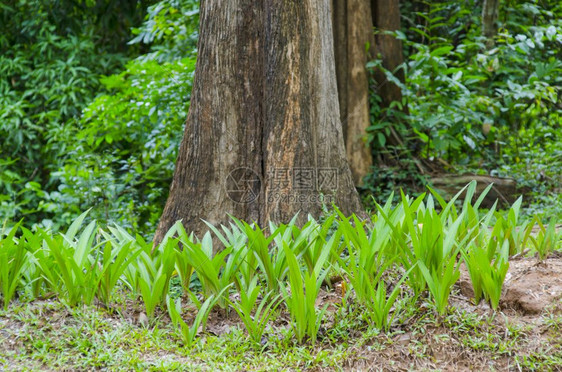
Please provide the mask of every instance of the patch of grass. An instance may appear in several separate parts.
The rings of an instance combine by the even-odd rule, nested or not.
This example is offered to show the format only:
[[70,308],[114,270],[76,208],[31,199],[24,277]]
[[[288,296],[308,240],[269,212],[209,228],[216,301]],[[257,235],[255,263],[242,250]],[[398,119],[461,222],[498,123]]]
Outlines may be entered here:
[[[451,361],[460,356],[474,368],[489,369],[502,369],[507,360],[510,365],[532,370],[555,369],[561,358],[562,344],[553,337],[549,342],[535,338],[544,332],[529,326],[522,326],[501,317],[452,308],[442,317],[418,305],[413,317],[385,332],[364,321],[358,308],[342,306],[326,313],[325,317],[330,326],[320,332],[317,344],[299,344],[294,338],[292,329],[280,321],[264,334],[265,343],[256,344],[243,329],[243,324],[234,313],[230,320],[235,320],[228,332],[221,335],[200,333],[191,347],[183,346],[176,329],[166,317],[156,317],[150,328],[139,324],[135,316],[142,303],[137,301],[129,312],[124,308],[121,315],[101,307],[88,306],[71,308],[56,299],[26,303],[13,303],[7,311],[0,311],[0,369],[57,369],[176,370],[300,370],[309,369],[324,370],[359,369],[374,366],[378,368],[430,369]],[[560,317],[546,314],[542,319],[547,335],[552,327],[561,326]],[[117,292],[115,303],[129,303],[123,292]],[[554,328],[552,335],[558,334]]]
[[241,329],[236,327],[223,336],[204,335],[190,348],[182,346],[171,323],[157,319],[150,329],[109,313],[102,308],[88,307],[71,309],[57,301],[38,301],[30,304],[13,304],[8,311],[0,311],[0,369],[11,369],[15,366],[33,369],[82,369],[103,368],[127,370],[231,370],[301,368],[325,368],[337,366],[340,359],[346,355],[346,350],[339,348],[320,349],[296,344],[292,341],[291,332],[279,330],[269,338],[267,347],[257,347]]
[[547,348],[527,355],[517,356],[515,358],[515,362],[517,366],[520,370],[530,370],[534,371],[545,370],[558,370],[562,364],[562,351],[558,350],[553,353],[553,349]]

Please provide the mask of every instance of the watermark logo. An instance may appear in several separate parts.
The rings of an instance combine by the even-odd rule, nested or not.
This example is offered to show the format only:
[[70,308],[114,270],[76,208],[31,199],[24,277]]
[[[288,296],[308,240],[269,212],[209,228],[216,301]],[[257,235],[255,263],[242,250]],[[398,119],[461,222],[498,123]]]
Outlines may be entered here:
[[241,167],[233,170],[228,174],[226,181],[226,192],[229,198],[234,202],[243,204],[250,203],[256,200],[259,196],[262,184],[261,178],[259,176],[254,170],[246,167]]
[[312,203],[331,203],[335,201],[333,195],[338,187],[338,168],[331,168],[297,167],[293,168],[277,168],[270,170],[267,176],[268,185],[266,198],[268,203],[297,203],[301,204]]
[[[294,168],[272,168],[267,172],[265,181],[266,189],[265,197],[268,203],[315,203],[319,202],[326,203],[334,202],[334,194],[338,187],[338,168],[296,167]],[[228,174],[226,181],[226,191],[229,198],[233,201],[241,204],[250,203],[256,200],[260,195],[263,183],[258,173],[248,167],[241,167],[235,169]]]
[[290,190],[295,191],[305,191],[332,192],[338,189],[338,168],[313,168],[307,167],[305,168],[276,168],[271,170],[268,174],[269,188],[276,191]]

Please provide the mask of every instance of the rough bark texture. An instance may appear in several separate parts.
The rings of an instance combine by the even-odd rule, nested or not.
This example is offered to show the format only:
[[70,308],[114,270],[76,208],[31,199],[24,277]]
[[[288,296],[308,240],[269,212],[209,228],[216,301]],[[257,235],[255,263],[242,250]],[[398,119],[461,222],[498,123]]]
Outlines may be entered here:
[[198,233],[204,229],[201,218],[213,224],[225,222],[227,212],[250,220],[260,220],[260,203],[239,203],[228,197],[225,182],[231,171],[239,167],[261,169],[261,142],[264,119],[262,105],[264,65],[260,62],[264,57],[264,43],[262,35],[263,21],[263,9],[251,0],[206,0],[201,2],[200,25],[200,39],[198,45],[198,56],[188,117],[176,164],[176,168],[167,201],[155,237],[156,242],[160,241],[169,228],[180,218],[187,228]]
[[371,152],[365,141],[367,129],[370,123],[369,109],[368,75],[365,65],[373,57],[374,35],[370,0],[333,0],[333,23],[337,84],[340,108],[340,116],[342,123],[347,156],[355,183],[360,185],[364,176],[368,174],[372,161]]
[[[377,30],[382,31],[393,31],[400,30],[400,9],[398,0],[372,0],[372,15],[374,24]],[[385,35],[380,33],[376,35],[375,51],[377,55],[381,54],[383,67],[388,70],[393,71],[403,63],[403,55],[402,42],[391,35]],[[400,88],[392,82],[388,81],[384,73],[379,70],[375,70],[374,75],[377,85],[378,94],[381,96],[382,101],[381,105],[386,108],[394,101],[401,101],[402,97]],[[400,81],[404,81],[404,73],[403,69],[396,71],[395,75]]]
[[499,13],[499,0],[483,0],[482,21],[482,32],[483,36],[487,39],[486,42],[487,47],[489,48],[493,47],[494,43],[494,37],[497,32],[497,21]]
[[200,236],[207,229],[202,219],[217,225],[228,221],[228,214],[263,225],[268,221],[286,222],[298,212],[302,223],[308,213],[318,216],[322,209],[322,193],[327,204],[334,202],[347,213],[361,211],[360,203],[345,156],[336,85],[329,0],[308,0],[302,1],[204,0],[201,4],[199,51],[190,109],[169,196],[155,236],[155,243],[159,242],[172,224],[181,219],[188,230]]

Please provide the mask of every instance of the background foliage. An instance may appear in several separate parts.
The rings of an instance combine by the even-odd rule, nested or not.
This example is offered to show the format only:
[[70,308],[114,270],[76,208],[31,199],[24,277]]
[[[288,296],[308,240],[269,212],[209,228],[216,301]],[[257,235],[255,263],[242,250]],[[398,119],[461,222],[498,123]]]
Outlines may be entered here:
[[[130,1],[98,0],[77,1],[15,0],[0,3],[0,220],[25,218],[25,225],[64,226],[90,207],[89,217],[104,222],[112,221],[150,236],[164,204],[189,103],[198,36],[199,4],[197,0]],[[401,86],[404,99],[388,108],[381,108],[375,88],[371,96],[372,124],[370,130],[373,152],[399,154],[400,164],[376,167],[368,178],[365,191],[381,202],[400,186],[411,191],[427,182],[417,171],[416,160],[439,162],[452,172],[472,172],[514,177],[530,190],[534,201],[526,212],[561,215],[562,205],[559,186],[562,172],[561,103],[562,61],[562,5],[557,1],[501,1],[498,33],[493,47],[487,47],[481,35],[481,1],[401,1],[402,29],[395,35],[403,40],[406,81],[400,82],[387,70],[388,77]],[[386,141],[391,125],[405,140],[403,147],[391,148]],[[370,68],[380,67],[380,59],[369,63]]]
[[[411,161],[411,153],[418,152],[420,157],[435,162],[442,159],[448,170],[460,173],[465,171],[511,177],[532,191],[535,202],[527,212],[547,212],[560,214],[562,203],[559,186],[562,172],[562,103],[561,99],[562,77],[562,4],[557,1],[500,1],[498,29],[494,47],[487,47],[481,29],[482,1],[467,1],[412,1],[402,2],[402,31],[394,33],[404,44],[405,63],[400,68],[405,70],[406,82],[399,82],[390,71],[386,71],[387,77],[400,86],[404,101],[385,109],[379,107],[380,100],[374,92],[372,99],[373,123],[371,129],[375,151],[389,151],[378,133],[388,134],[388,126],[396,128],[407,141],[403,148],[389,150],[393,152],[409,154],[401,167],[374,170],[374,176],[370,183],[376,187],[376,179],[387,179],[387,184],[411,186],[411,172],[417,172]],[[368,65],[372,68],[380,67],[380,61],[373,61]],[[385,196],[394,189],[382,186]],[[407,115],[400,109],[401,105],[408,105]],[[385,197],[379,192],[376,197],[382,201]]]
[[188,107],[190,87],[195,60],[198,18],[197,1],[162,1],[147,8],[148,2],[94,1],[56,4],[46,1],[20,1],[2,5],[0,70],[3,77],[0,82],[0,217],[14,219],[25,218],[27,224],[66,225],[85,209],[93,208],[91,217],[107,221],[119,221],[126,226],[150,230],[159,216],[172,173],[175,157]]
[[103,88],[99,80],[100,74],[109,74],[120,69],[129,58],[140,51],[140,47],[127,45],[130,27],[141,22],[146,11],[146,2],[101,0],[97,1],[24,1],[2,1],[0,15],[0,147],[0,216],[19,219],[25,215],[27,223],[40,222],[59,214],[58,204],[60,181],[54,173],[77,144],[72,136],[78,127],[82,111]]

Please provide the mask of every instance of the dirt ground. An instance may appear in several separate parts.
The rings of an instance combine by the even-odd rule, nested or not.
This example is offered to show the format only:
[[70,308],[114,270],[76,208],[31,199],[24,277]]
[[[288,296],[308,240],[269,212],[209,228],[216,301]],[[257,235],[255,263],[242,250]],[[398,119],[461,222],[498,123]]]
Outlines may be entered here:
[[[436,319],[434,315],[425,317],[433,310],[423,307],[407,321],[391,329],[392,336],[378,335],[365,342],[351,343],[352,353],[337,367],[344,370],[395,371],[424,371],[428,370],[453,371],[510,371],[531,370],[562,371],[562,288],[562,252],[556,252],[543,262],[533,257],[512,258],[504,285],[499,311],[494,312],[484,300],[476,306],[472,301],[472,289],[468,272],[463,269],[450,303],[457,310],[452,314]],[[236,325],[236,321],[216,313],[210,318],[207,330],[216,335],[225,335]],[[331,292],[322,291],[317,302],[320,307],[329,303],[329,313],[334,312],[341,299],[341,294],[337,285],[336,290]],[[328,314],[325,320],[327,329],[334,327],[333,314]],[[278,328],[289,322],[288,316],[282,316],[277,322]],[[355,330],[351,336],[361,338],[361,330]],[[326,345],[319,344],[318,351],[325,350]],[[312,368],[316,370],[333,370],[329,368]]]
[[[543,262],[534,257],[516,257],[511,260],[502,293],[499,310],[494,312],[484,300],[476,306],[472,301],[473,293],[468,272],[462,267],[461,277],[450,300],[454,313],[436,320],[434,316],[425,317],[433,311],[422,306],[419,312],[403,323],[391,328],[391,337],[382,334],[365,343],[351,344],[353,351],[338,367],[344,370],[419,371],[431,370],[452,371],[510,371],[531,370],[562,371],[562,299],[562,252],[554,252]],[[219,314],[213,314],[206,329],[217,336],[227,334],[236,324],[235,320],[229,320]],[[333,311],[342,299],[337,286],[334,292],[321,292],[317,305],[329,304],[329,312]],[[325,322],[328,328],[335,326],[329,314]],[[322,350],[327,346],[320,344],[317,349]],[[325,368],[312,368],[319,371]]]
[[[191,370],[194,365],[200,370],[323,370],[424,371],[428,370],[455,371],[516,371],[527,370],[562,371],[562,253],[557,252],[542,262],[533,257],[512,258],[505,283],[499,311],[494,312],[484,301],[477,305],[471,303],[472,291],[468,274],[464,270],[450,300],[451,307],[446,315],[439,317],[424,301],[400,322],[396,322],[388,333],[375,332],[360,321],[353,323],[359,316],[336,315],[341,298],[341,286],[337,286],[335,291],[321,293],[320,302],[331,303],[317,343],[306,352],[313,361],[304,363],[283,355],[302,351],[302,345],[276,341],[278,347],[257,352],[241,352],[242,364],[209,364],[209,355],[216,355],[220,350],[198,355],[174,347],[174,339],[154,333],[142,311],[142,303],[128,299],[117,305],[118,311],[108,312],[100,309],[102,330],[125,329],[119,337],[125,346],[108,344],[101,338],[96,352],[74,354],[73,349],[67,349],[68,339],[79,335],[70,335],[65,329],[82,329],[84,320],[76,316],[75,311],[56,304],[53,299],[33,301],[24,313],[0,316],[0,370],[57,370],[61,363],[73,363],[65,370],[71,370],[82,362],[85,355],[92,357],[106,351],[108,360],[100,364],[108,367],[95,369],[119,369],[121,361],[111,359],[118,355],[128,355],[138,342],[149,342],[137,352],[140,363],[154,363],[166,360]],[[234,311],[227,315],[215,310],[209,318],[206,333],[202,338],[216,336],[224,340],[231,340],[233,328],[242,327]],[[69,356],[61,362],[52,355],[38,356],[36,343],[42,344],[49,337],[62,345],[56,350],[69,352]],[[289,314],[282,314],[276,322],[275,330],[266,335],[268,339],[286,337],[290,333],[280,331],[289,327]],[[159,309],[159,329],[170,323],[164,312]],[[129,332],[135,332],[139,338],[126,339]],[[337,353],[328,364],[321,359]],[[87,338],[99,338],[97,331]],[[168,343],[168,349],[160,347],[164,342]],[[26,328],[35,331],[25,334]],[[80,370],[91,370],[88,365]],[[163,367],[154,370],[168,370]]]
[[499,312],[494,313],[485,301],[475,306],[471,300],[473,293],[468,273],[464,269],[457,285],[457,292],[451,296],[451,304],[465,315],[443,319],[442,323],[429,323],[420,329],[420,318],[415,318],[401,326],[403,332],[395,336],[389,346],[378,350],[365,347],[358,350],[357,357],[345,362],[344,369],[399,371],[423,370],[462,371],[486,371],[490,370],[507,371],[531,370],[562,371],[562,252],[556,252],[541,263],[535,258],[524,257],[512,258],[502,293]]

